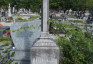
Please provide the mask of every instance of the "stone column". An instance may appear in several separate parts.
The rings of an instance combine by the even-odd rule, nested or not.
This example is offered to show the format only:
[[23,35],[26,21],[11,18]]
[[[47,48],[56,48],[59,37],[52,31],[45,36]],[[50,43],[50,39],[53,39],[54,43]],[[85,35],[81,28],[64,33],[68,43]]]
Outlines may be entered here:
[[41,25],[41,32],[42,30],[41,36],[44,37],[48,37],[49,32],[48,31],[48,24],[47,23],[49,22],[47,22],[49,18],[49,0],[42,0],[42,11],[41,9],[42,13],[42,17],[41,22],[42,20]]
[[47,8],[48,20],[49,18],[49,0],[46,1],[48,1],[47,6],[48,4]]
[[42,32],[48,32],[47,27],[48,15],[48,0],[42,0]]
[[42,23],[41,29],[42,28],[41,32],[42,30],[41,37],[36,40],[32,48],[31,49],[31,64],[59,64],[59,48],[56,44],[56,43],[53,39],[49,38],[48,28],[47,24],[48,18],[48,12],[49,8],[48,10],[49,6],[48,8],[49,4],[49,0],[42,0],[42,19],[41,21]]

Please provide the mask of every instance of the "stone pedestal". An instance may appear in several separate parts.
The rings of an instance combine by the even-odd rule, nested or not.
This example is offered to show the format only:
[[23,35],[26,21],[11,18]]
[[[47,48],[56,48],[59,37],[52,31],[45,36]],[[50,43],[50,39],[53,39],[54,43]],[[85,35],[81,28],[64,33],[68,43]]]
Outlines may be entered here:
[[49,38],[45,38],[43,37],[39,39],[34,45],[31,50],[31,64],[59,64],[59,48],[53,40]]

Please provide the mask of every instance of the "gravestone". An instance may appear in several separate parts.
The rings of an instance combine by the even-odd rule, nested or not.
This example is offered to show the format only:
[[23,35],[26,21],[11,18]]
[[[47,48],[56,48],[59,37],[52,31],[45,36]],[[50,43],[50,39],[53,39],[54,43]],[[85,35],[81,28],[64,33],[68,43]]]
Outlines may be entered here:
[[15,7],[13,7],[13,9],[12,13],[15,14]]
[[70,8],[69,13],[70,16],[72,11],[72,10]]
[[2,8],[1,11],[1,17],[5,17],[5,15],[6,15],[4,10]]
[[42,24],[41,30],[42,28],[41,32],[42,30],[40,38],[37,39],[34,44],[32,48],[31,49],[31,64],[59,64],[59,47],[57,46],[55,41],[49,37],[48,26],[47,22],[48,24],[47,20],[48,22],[49,16],[48,18],[49,14],[48,16],[49,8],[49,0],[42,0],[42,18],[41,23],[42,21],[41,26]]
[[1,22],[5,22],[6,20],[5,16],[6,16],[5,12],[2,8],[1,10]]
[[26,13],[26,9],[24,9],[24,13]]
[[1,22],[5,22],[6,21],[6,17],[1,17]]
[[[13,42],[15,46],[15,56],[12,58],[16,61],[13,62],[18,62],[18,64],[30,64],[30,50],[35,40],[40,37],[41,27],[37,28],[33,29],[35,28],[30,29],[26,29],[20,30],[17,32],[12,32],[11,30],[11,36],[13,40]],[[19,22],[21,23],[17,22],[15,23],[9,28],[12,30],[17,30],[17,29],[22,27],[29,26],[29,27],[32,26],[37,27],[35,26],[40,26],[41,22],[38,20],[39,21],[35,21],[23,22]]]
[[93,24],[93,10],[91,10],[90,13],[90,15],[89,15],[87,20],[88,24]]
[[11,17],[12,16],[11,12],[11,8],[9,3],[8,12],[8,17]]
[[6,33],[6,30],[10,30],[10,27],[6,26],[0,26],[0,37],[3,37],[3,34]]

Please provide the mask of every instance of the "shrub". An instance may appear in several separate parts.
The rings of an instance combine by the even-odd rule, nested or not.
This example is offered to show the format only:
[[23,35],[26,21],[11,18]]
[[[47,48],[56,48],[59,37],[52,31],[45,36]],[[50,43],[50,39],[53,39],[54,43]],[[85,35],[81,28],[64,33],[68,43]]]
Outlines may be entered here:
[[[69,20],[69,22],[79,23],[83,23],[83,21],[79,20]],[[84,22],[85,22],[85,21],[84,20]]]
[[13,20],[13,17],[10,17],[10,20]]
[[15,20],[24,20],[20,17],[19,17]]
[[93,45],[92,47],[93,43],[93,39],[88,37],[93,37],[91,36],[86,37],[84,33],[83,34],[81,30],[72,30],[70,33],[70,38],[67,32],[65,37],[60,37],[56,40],[60,48],[61,54],[61,62],[62,60],[61,64],[93,64]]

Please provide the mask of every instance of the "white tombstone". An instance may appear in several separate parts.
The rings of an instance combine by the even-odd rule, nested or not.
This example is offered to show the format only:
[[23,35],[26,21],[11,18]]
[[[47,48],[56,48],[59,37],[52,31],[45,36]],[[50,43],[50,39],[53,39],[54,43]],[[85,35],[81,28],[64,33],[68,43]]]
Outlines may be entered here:
[[31,9],[29,9],[29,13],[31,13]]
[[11,12],[11,8],[9,3],[8,12],[8,17],[11,17],[12,16]]
[[25,8],[24,11],[25,12],[26,12]]
[[72,11],[72,10],[70,8],[69,13],[70,16]]
[[15,7],[13,7],[13,14],[15,14]]
[[70,12],[72,12],[71,8],[69,11]]

